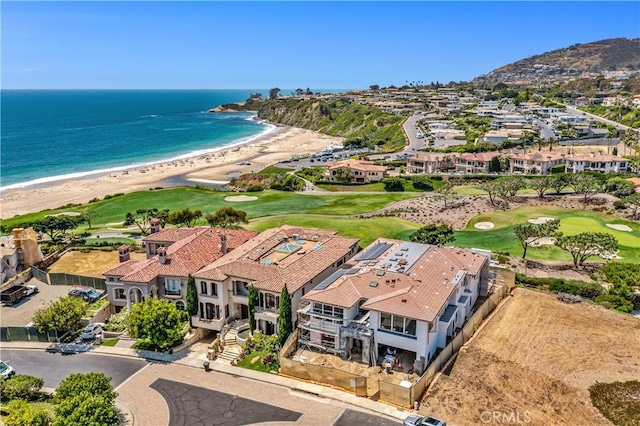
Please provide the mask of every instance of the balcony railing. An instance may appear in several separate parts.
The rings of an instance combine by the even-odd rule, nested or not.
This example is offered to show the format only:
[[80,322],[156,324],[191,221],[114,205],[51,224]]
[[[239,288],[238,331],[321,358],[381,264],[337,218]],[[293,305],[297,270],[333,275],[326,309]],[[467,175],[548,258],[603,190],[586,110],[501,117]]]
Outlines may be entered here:
[[165,289],[165,293],[164,291],[165,296],[181,297],[181,290],[173,290]]
[[192,322],[193,326],[197,327],[210,329],[220,331],[226,322],[224,318],[218,319],[209,319],[201,318],[197,316],[192,316]]

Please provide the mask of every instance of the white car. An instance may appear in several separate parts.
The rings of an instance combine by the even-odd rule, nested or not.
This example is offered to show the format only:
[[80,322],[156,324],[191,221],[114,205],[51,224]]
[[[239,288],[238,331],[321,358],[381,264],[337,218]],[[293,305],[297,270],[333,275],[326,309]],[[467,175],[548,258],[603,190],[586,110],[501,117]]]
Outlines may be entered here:
[[28,296],[33,294],[38,293],[39,290],[37,286],[33,285],[26,285],[26,292],[25,296]]
[[11,377],[16,374],[15,370],[8,364],[2,361],[0,361],[0,377],[7,379]]
[[403,426],[446,426],[445,422],[441,420],[427,416],[422,416],[412,415],[407,417],[404,421]]
[[80,335],[82,340],[90,340],[102,334],[105,324],[101,323],[93,323],[87,325]]

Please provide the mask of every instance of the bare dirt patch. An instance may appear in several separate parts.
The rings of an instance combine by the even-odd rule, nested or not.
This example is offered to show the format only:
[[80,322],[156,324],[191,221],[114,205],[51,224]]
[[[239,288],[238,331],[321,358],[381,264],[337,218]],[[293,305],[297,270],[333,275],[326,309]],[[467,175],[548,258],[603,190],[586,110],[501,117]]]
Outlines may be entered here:
[[591,404],[588,389],[593,383],[635,380],[640,374],[640,323],[638,319],[586,303],[571,305],[563,304],[550,295],[518,288],[514,294],[467,347],[463,348],[449,375],[442,375],[427,396],[420,412],[444,419],[451,424],[482,424],[481,416],[488,411],[519,415],[522,420],[528,412],[531,425],[601,425],[610,424]]
[[237,195],[239,196],[226,196],[224,200],[228,202],[243,202],[254,201],[258,199],[257,197],[253,196]]
[[[85,253],[78,251],[70,251],[64,255],[49,268],[49,272],[60,273],[64,273],[104,278],[102,273],[119,263],[118,251],[92,251]],[[131,260],[142,260],[146,258],[144,253],[134,253],[131,253]]]

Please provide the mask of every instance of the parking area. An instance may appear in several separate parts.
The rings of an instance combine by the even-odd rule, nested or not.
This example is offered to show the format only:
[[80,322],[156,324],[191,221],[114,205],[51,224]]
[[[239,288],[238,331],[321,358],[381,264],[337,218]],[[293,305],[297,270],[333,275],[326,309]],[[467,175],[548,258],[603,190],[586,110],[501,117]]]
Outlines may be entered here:
[[2,304],[0,308],[0,326],[25,326],[32,321],[32,317],[36,310],[61,297],[66,296],[73,286],[59,285],[50,285],[42,282],[34,278],[28,280],[27,284],[32,284],[38,287],[39,292],[30,296],[24,298],[14,305],[8,305]]

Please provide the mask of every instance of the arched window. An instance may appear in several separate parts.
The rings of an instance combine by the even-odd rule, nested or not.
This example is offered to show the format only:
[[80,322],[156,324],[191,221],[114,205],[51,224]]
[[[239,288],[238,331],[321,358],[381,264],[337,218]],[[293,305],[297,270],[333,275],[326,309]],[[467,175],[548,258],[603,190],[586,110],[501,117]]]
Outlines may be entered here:
[[184,302],[180,301],[177,301],[176,304],[176,308],[179,310],[185,310],[185,307]]

